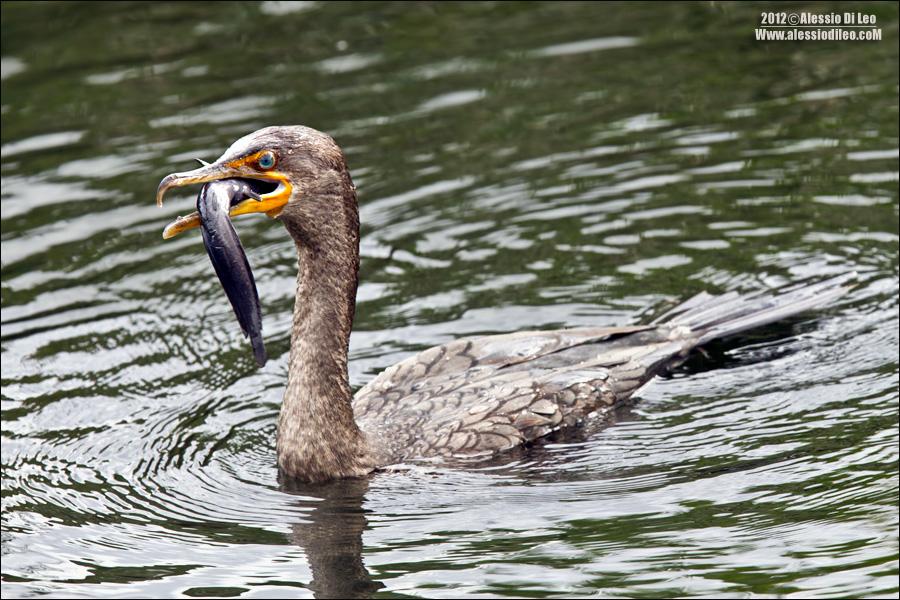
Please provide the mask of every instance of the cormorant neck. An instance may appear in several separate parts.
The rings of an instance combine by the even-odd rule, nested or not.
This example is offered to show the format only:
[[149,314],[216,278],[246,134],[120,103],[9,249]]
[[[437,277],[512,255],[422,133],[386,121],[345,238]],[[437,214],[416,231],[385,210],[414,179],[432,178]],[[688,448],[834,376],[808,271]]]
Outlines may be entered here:
[[288,475],[310,481],[318,482],[340,477],[365,475],[374,468],[371,451],[353,416],[347,365],[349,339],[354,315],[359,261],[359,225],[355,194],[351,185],[340,193],[316,195],[317,212],[323,205],[332,207],[326,220],[320,215],[303,215],[301,208],[281,217],[297,248],[299,265],[291,341],[288,378],[278,425],[276,444],[279,465]]

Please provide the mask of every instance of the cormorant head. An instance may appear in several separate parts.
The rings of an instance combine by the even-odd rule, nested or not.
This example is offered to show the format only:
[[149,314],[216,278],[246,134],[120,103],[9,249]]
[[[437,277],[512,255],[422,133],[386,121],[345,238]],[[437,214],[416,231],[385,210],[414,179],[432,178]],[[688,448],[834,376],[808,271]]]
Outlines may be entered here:
[[[157,202],[161,207],[164,194],[170,188],[225,179],[244,179],[260,198],[245,197],[234,203],[229,212],[230,217],[250,213],[264,213],[271,217],[279,216],[290,202],[314,196],[317,188],[332,185],[341,178],[349,179],[346,166],[340,149],[328,135],[304,126],[266,127],[239,139],[216,161],[191,171],[170,174],[161,181],[157,191]],[[170,238],[186,230],[200,226],[198,212],[184,217],[180,217],[166,228],[162,237]]]

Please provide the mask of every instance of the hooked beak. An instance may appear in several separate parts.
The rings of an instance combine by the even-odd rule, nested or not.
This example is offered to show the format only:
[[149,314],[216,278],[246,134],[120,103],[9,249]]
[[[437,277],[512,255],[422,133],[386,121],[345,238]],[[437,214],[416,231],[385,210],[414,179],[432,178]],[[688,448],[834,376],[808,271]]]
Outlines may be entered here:
[[[233,178],[254,180],[269,183],[274,189],[268,192],[260,194],[260,199],[247,198],[230,208],[229,217],[251,213],[264,213],[271,218],[277,216],[290,199],[292,187],[287,177],[276,170],[264,171],[254,168],[250,159],[239,159],[226,163],[218,162],[204,165],[192,171],[170,174],[160,182],[157,192],[157,204],[161,207],[164,194],[171,188],[193,184]],[[163,238],[168,239],[184,231],[200,226],[200,215],[195,212],[184,217],[180,217],[166,227],[163,233]]]

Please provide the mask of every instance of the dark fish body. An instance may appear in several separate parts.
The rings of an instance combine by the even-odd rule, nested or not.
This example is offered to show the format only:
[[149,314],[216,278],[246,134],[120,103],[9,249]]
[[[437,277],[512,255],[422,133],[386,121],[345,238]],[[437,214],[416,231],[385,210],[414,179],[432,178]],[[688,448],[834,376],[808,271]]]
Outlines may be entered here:
[[254,278],[240,241],[230,221],[229,211],[232,206],[248,198],[260,198],[249,182],[239,179],[226,179],[205,183],[197,198],[197,208],[200,218],[200,228],[206,250],[243,331],[244,336],[250,339],[257,362],[261,368],[266,363],[266,353],[261,332],[262,325],[260,304]]

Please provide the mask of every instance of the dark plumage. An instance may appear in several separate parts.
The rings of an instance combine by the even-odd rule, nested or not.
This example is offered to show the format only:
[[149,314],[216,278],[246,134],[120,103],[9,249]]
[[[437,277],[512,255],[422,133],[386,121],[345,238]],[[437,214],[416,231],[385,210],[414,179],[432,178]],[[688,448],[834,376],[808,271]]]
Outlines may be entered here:
[[[235,198],[230,215],[262,211],[281,220],[296,245],[299,268],[287,384],[278,425],[276,446],[279,466],[290,476],[313,482],[366,474],[378,468],[419,457],[472,455],[497,451],[527,443],[558,429],[577,426],[587,415],[624,401],[652,377],[681,363],[694,348],[709,341],[797,314],[844,293],[851,275],[797,288],[777,296],[743,297],[733,293],[715,297],[702,293],[673,310],[668,321],[656,325],[520,333],[459,340],[426,350],[384,371],[352,397],[347,372],[347,350],[354,312],[359,262],[359,220],[355,189],[340,149],[329,136],[307,127],[267,127],[236,141],[217,162],[192,171],[169,175],[159,184],[158,201],[170,187],[233,178],[247,180],[260,198]],[[199,224],[199,216],[191,214],[167,227],[166,238]]]

